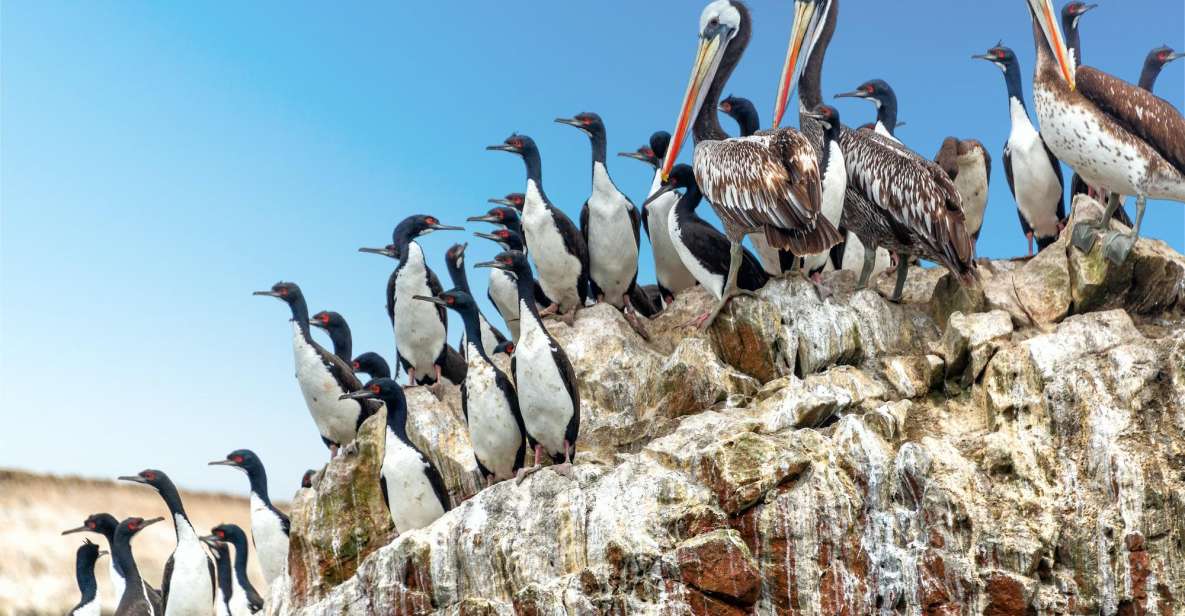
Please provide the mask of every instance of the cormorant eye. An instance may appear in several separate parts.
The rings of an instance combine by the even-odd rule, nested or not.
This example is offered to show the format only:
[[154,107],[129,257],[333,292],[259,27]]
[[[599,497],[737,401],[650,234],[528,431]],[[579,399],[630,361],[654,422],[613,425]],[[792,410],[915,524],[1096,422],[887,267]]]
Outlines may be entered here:
[[379,385],[375,384],[370,387],[370,391],[375,394],[379,394],[381,392],[381,388]]
[[873,94],[875,89],[872,85],[868,85],[865,89],[868,94]]
[[231,460],[237,464],[241,464],[245,461],[244,460],[243,456],[236,455]]
[[352,362],[352,368],[356,371],[360,369],[360,362],[356,361]]
[[437,220],[433,217],[429,217],[425,219],[426,224],[431,225],[435,225],[437,224]]
[[445,300],[447,304],[451,305],[455,304],[455,297],[450,295],[445,297]]

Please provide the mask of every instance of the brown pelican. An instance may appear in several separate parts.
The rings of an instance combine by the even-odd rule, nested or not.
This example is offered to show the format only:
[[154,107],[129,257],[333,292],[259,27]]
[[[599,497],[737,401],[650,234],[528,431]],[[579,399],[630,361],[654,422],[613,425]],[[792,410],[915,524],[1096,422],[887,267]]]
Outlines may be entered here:
[[[972,284],[975,278],[972,242],[966,231],[959,192],[940,167],[898,143],[873,132],[843,128],[840,138],[849,178],[841,226],[855,233],[868,248],[859,286],[865,286],[874,265],[875,249],[881,245],[898,254],[897,279],[892,299],[899,301],[913,254],[944,265],[964,284]],[[792,91],[797,85],[800,105],[800,125],[818,151],[823,143],[823,126],[806,112],[822,104],[821,80],[824,55],[836,26],[840,0],[796,0],[794,25],[775,108],[774,126],[779,124]]]
[[955,184],[961,197],[967,232],[971,235],[973,241],[977,242],[981,230],[987,203],[991,171],[991,157],[982,143],[974,139],[962,140],[952,136],[945,139],[935,159]]
[[737,288],[736,279],[742,258],[741,242],[746,235],[762,231],[770,245],[804,255],[825,252],[841,240],[838,230],[819,213],[823,194],[817,153],[805,136],[792,129],[765,130],[749,137],[729,139],[720,126],[717,111],[722,89],[743,54],[751,36],[751,19],[747,7],[737,0],[714,0],[705,7],[700,18],[698,51],[662,171],[667,178],[690,125],[695,141],[694,169],[697,181],[721,220],[731,244],[729,270],[721,298],[704,325],[709,325],[732,297],[753,292]]
[[[1035,105],[1043,138],[1056,156],[1074,169],[1089,185],[1105,187],[1115,193],[1136,195],[1137,217],[1131,234],[1107,233],[1103,252],[1113,263],[1121,263],[1127,258],[1137,236],[1148,198],[1185,202],[1185,119],[1170,103],[1142,89],[1089,66],[1075,66],[1071,61],[1051,0],[1026,0],[1033,23],[1037,62],[1033,83]],[[1071,235],[1075,246],[1087,252],[1094,245],[1097,230],[1107,230],[1111,216],[1120,202],[1112,199],[1101,222],[1078,222]]]

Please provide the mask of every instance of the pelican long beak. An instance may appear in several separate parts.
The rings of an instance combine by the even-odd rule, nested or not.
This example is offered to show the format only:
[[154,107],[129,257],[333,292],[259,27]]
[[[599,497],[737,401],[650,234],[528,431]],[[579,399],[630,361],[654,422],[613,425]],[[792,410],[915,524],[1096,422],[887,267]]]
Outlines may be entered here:
[[715,31],[701,36],[687,87],[665,159],[660,172],[664,182],[674,165],[687,134],[689,126],[700,110],[727,46],[730,30],[721,26]]
[[1052,0],[1027,0],[1034,19],[1042,30],[1056,60],[1063,77],[1072,91],[1076,88],[1075,73],[1059,22],[1058,13],[1054,8]]
[[780,79],[778,93],[776,99],[772,128],[778,128],[786,110],[789,99],[794,90],[807,62],[805,56],[809,55],[811,40],[823,13],[818,10],[819,3],[813,0],[795,0],[795,15],[786,58]]

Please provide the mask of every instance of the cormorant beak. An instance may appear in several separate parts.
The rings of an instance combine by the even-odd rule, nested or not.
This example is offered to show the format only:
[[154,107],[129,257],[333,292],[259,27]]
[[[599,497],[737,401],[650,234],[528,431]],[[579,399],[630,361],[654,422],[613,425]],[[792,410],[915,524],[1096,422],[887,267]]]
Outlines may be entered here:
[[446,306],[448,305],[446,301],[440,298],[435,297],[415,295],[413,299],[435,303],[439,305]]
[[777,129],[787,108],[788,101],[795,88],[807,61],[804,56],[809,55],[810,49],[814,42],[815,32],[825,13],[818,10],[819,2],[812,0],[795,0],[795,14],[788,49],[781,76],[776,101],[772,127]]
[[485,147],[487,151],[502,151],[519,154],[519,150],[513,146],[508,144],[496,144]]
[[353,399],[357,400],[373,398],[376,394],[368,389],[364,389],[353,392],[340,395],[339,400]]
[[146,485],[149,485],[146,480],[139,476],[119,476],[118,480],[138,483]]
[[473,234],[477,237],[497,242],[502,242],[501,238],[494,235],[480,232],[476,232]]
[[210,465],[222,465],[234,467],[239,466],[233,462],[229,460],[215,460],[217,461],[212,461],[207,464]]
[[1185,57],[1185,51],[1177,52],[1171,53],[1168,57],[1164,62],[1165,65],[1175,60]]
[[474,268],[491,268],[500,269],[505,271],[509,271],[509,266],[495,260],[496,261],[492,261],[480,262],[473,265]]
[[434,231],[447,230],[459,230],[463,231],[465,229],[463,227],[447,225],[437,224],[432,224],[434,225],[429,225],[429,229]]
[[148,519],[143,521],[140,527],[141,530],[146,527],[153,524],[163,521],[166,518],[162,517],[155,517],[157,518]]
[[[492,215],[486,214],[488,215],[470,217],[466,219],[469,222],[485,222],[489,223],[500,224],[501,220],[496,217]],[[490,203],[498,203],[499,201],[492,200],[491,198]]]
[[671,138],[666,158],[661,168],[661,177],[665,181],[674,165],[682,146],[691,123],[698,114],[727,47],[731,31],[727,27],[719,26],[714,31],[702,33],[699,38],[699,42],[689,81]]
[[973,54],[970,59],[984,60],[994,62],[994,58],[987,54]]
[[648,156],[640,152],[619,152],[618,156],[629,158],[641,161],[649,164],[653,164],[653,160]]
[[575,118],[557,118],[553,121],[557,123],[568,125],[576,128],[587,134],[590,134],[589,128],[580,120]]
[[257,291],[253,292],[252,296],[263,296],[274,297],[278,298],[281,296],[277,292],[269,290],[263,291]]
[[1084,4],[1076,16],[1080,16],[1098,7],[1098,4]]
[[1062,76],[1072,92],[1076,87],[1075,72],[1058,19],[1058,14],[1054,8],[1052,0],[1027,0],[1034,19],[1043,32],[1061,72]]
[[97,557],[101,557],[109,554],[110,553],[106,550],[100,550],[98,553]]
[[513,202],[505,198],[490,198],[486,201],[489,203],[509,207],[516,207]]
[[75,528],[63,531],[62,531],[61,535],[64,536],[70,534],[81,532],[87,532],[91,530],[85,526],[82,526]]
[[642,205],[643,210],[648,205],[663,195],[678,189],[678,187],[673,183],[662,185],[660,189],[650,196],[646,200]]
[[854,98],[865,98],[869,95],[866,91],[862,90],[855,90],[855,91],[839,93],[835,94],[834,98],[838,99],[839,98],[849,97]]
[[364,247],[358,249],[359,252],[383,255],[390,258],[398,258],[398,255],[392,250],[385,248],[372,248]]

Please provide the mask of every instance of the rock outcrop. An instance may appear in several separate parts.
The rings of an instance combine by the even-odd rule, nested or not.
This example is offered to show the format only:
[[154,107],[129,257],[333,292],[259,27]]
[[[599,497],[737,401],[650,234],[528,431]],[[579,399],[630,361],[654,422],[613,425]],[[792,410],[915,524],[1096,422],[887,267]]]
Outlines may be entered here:
[[442,468],[457,506],[430,527],[395,536],[376,494],[383,416],[369,419],[355,452],[332,462],[293,503],[291,579],[271,593],[270,614],[650,614],[923,615],[1185,614],[1185,259],[1157,241],[1141,240],[1125,266],[1110,266],[1097,251],[1082,255],[1061,241],[1030,261],[983,262],[981,289],[959,289],[940,271],[914,269],[904,304],[891,304],[874,290],[853,291],[847,273],[829,279],[836,293],[824,302],[799,278],[775,280],[755,297],[738,299],[706,335],[679,326],[711,304],[698,288],[682,293],[670,310],[650,323],[651,342],[641,340],[615,310],[603,305],[580,312],[574,326],[550,323],[580,377],[583,415],[577,463],[570,479],[544,469],[519,485],[507,481],[479,492],[456,397],[438,401],[422,387],[408,391],[414,434]]

